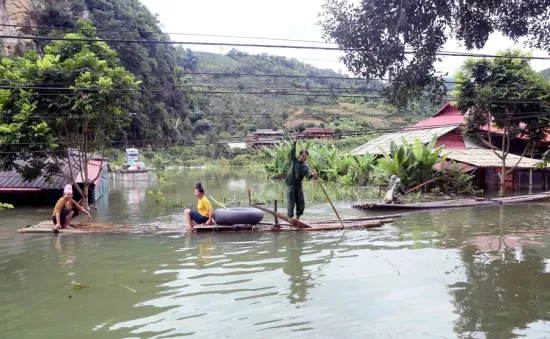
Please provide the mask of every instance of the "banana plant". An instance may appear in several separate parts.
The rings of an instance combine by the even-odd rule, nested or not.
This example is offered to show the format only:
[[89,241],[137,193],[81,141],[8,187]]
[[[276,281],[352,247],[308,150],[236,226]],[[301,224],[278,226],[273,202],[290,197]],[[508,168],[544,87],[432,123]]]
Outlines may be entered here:
[[432,168],[438,162],[446,159],[446,155],[442,154],[445,146],[441,146],[436,149],[434,149],[438,137],[434,137],[431,142],[426,145],[421,140],[415,139],[410,145],[403,137],[401,146],[397,146],[393,140],[390,145],[390,152],[384,155],[384,157],[378,160],[378,166],[389,175],[395,175],[400,178],[405,186],[424,183],[433,177],[434,173]]
[[350,175],[353,182],[359,185],[366,185],[370,180],[372,174],[374,170],[376,162],[375,158],[371,154],[367,154],[363,156],[354,157],[350,156],[348,158],[349,160],[348,175]]

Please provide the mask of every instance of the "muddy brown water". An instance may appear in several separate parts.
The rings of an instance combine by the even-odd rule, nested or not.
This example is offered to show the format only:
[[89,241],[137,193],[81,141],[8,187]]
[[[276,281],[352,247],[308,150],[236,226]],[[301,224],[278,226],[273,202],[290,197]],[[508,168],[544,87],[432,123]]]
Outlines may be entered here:
[[[172,236],[78,235],[19,235],[16,229],[46,219],[51,210],[24,208],[0,212],[0,338],[255,338],[510,338],[524,336],[531,338],[550,338],[550,200],[531,204],[433,211],[410,214],[382,228],[365,231],[266,234],[254,233],[181,234]],[[183,208],[171,206],[176,200],[192,206],[195,202],[191,189],[200,180],[213,197],[232,196],[244,200],[247,189],[260,192],[267,183],[261,175],[233,174],[221,176],[203,171],[187,171],[162,189],[167,200],[159,207],[146,192],[157,187],[154,181],[137,185],[112,184],[110,193],[94,216],[97,221],[153,224],[171,229],[183,227]],[[333,218],[329,204],[307,204],[307,218]],[[340,214],[351,217],[365,214],[349,208],[348,203],[337,203]],[[89,288],[73,290],[68,287],[74,282],[85,283]]]

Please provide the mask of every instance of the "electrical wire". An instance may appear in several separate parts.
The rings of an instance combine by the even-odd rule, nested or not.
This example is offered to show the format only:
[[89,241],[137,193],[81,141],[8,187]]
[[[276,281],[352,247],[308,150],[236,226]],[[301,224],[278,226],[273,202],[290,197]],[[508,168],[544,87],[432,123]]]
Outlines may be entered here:
[[[344,51],[369,52],[363,49],[330,47],[312,46],[288,45],[259,44],[241,43],[209,42],[185,41],[142,40],[124,39],[101,39],[77,38],[33,36],[0,35],[0,38],[9,39],[29,40],[48,41],[71,41],[94,42],[126,43],[149,44],[182,45],[220,46],[233,47],[271,48],[289,49],[310,50]],[[437,55],[444,56],[469,57],[501,58],[512,59],[543,60],[550,60],[550,57],[520,56],[511,56],[473,53],[451,52],[437,52]],[[417,52],[411,51],[403,51],[403,54],[414,54]]]
[[[428,130],[437,128],[452,127],[458,127],[462,124],[453,123],[451,124],[442,124],[427,126],[413,126],[393,128],[374,128],[358,130],[352,130],[342,131],[338,134],[342,136],[356,136],[376,134],[384,134],[398,132],[409,132],[423,130]],[[147,143],[170,142],[170,143],[177,142],[189,141],[188,137],[183,138],[161,139],[139,139],[133,140],[129,143]],[[210,142],[203,144],[193,144],[193,146],[200,145],[223,144],[227,143],[229,141],[246,139],[246,137],[238,136],[234,136],[232,137],[221,137],[224,139],[217,142]],[[48,145],[51,143],[39,143],[34,142],[30,143],[13,143],[5,144],[5,146],[20,145]],[[127,143],[129,141],[115,140],[111,140],[106,142],[109,143],[114,144]],[[61,141],[52,143],[59,144],[65,144],[69,145],[76,144],[80,144],[77,142],[66,142]],[[529,126],[532,128],[543,127],[550,127],[548,124],[542,124],[536,125]],[[289,136],[296,136],[300,134],[290,133]],[[550,117],[550,112],[547,112],[548,116]],[[103,140],[101,144],[106,143]],[[87,144],[96,144],[91,142]],[[40,154],[42,151],[38,151]]]
[[[336,43],[327,41],[279,38],[262,37],[216,34],[194,33],[170,32],[154,31],[138,30],[118,30],[93,28],[92,30],[100,32],[121,33],[159,34],[164,35],[178,35],[189,36],[210,37],[229,38],[242,39],[265,40],[277,41],[300,42],[336,45]],[[506,56],[481,53],[475,53],[452,51],[440,51],[437,55],[452,56],[467,56],[482,57],[505,58],[512,58],[538,60],[550,60],[550,57],[532,57],[526,56],[510,57]],[[84,28],[78,28],[47,26],[18,25],[10,24],[0,24],[0,26],[7,27],[34,29],[63,30],[78,31],[90,31],[90,29]],[[262,47],[285,48],[306,48],[310,46],[284,46],[262,45],[256,45],[238,44],[244,47]],[[343,49],[335,47],[329,50],[345,50],[360,51],[363,49]],[[415,54],[414,50],[410,48],[404,48],[406,54]],[[167,43],[182,44],[191,44],[195,42],[175,42],[167,41]],[[58,40],[57,38],[39,37],[48,40]],[[208,42],[196,42],[196,44],[213,44]],[[14,37],[16,38],[33,39],[33,37]],[[226,43],[214,43],[225,47]],[[312,49],[318,49],[314,46],[311,46]],[[108,42],[108,39],[103,40]]]

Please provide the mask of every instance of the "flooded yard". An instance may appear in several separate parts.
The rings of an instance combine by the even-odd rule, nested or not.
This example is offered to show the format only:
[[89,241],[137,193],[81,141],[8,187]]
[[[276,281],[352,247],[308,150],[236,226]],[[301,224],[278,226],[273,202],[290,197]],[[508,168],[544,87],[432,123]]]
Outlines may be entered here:
[[[151,224],[172,229],[181,227],[182,233],[174,236],[76,235],[19,235],[15,230],[48,218],[52,210],[24,208],[0,212],[0,338],[180,338],[186,336],[204,338],[510,338],[516,337],[543,338],[550,336],[550,201],[520,205],[444,210],[409,214],[377,229],[325,232],[265,234],[259,233],[186,234],[182,207],[173,207],[174,201],[194,206],[193,189],[195,182],[202,182],[209,196],[246,198],[247,190],[260,191],[266,186],[266,178],[247,175],[218,176],[200,171],[184,172],[177,181],[162,188],[166,201],[159,207],[147,192],[157,186],[154,182],[135,185],[114,183],[94,216],[96,221]],[[329,204],[307,204],[305,219],[335,218]],[[349,203],[336,203],[341,215],[348,217],[368,214],[351,208]],[[85,288],[73,288],[72,283],[90,285]]]

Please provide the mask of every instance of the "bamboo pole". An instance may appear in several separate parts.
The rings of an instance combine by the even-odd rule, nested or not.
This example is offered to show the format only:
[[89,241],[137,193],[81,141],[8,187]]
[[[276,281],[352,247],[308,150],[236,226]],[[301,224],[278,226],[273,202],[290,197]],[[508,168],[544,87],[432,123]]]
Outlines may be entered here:
[[327,199],[336,215],[342,227],[344,227],[344,224],[339,215],[333,203],[327,193],[324,187],[319,179],[316,180],[324,193]]
[[430,183],[437,180],[439,178],[434,178],[430,180],[417,186],[412,188],[409,190],[404,193],[407,194],[413,191]]
[[[340,222],[341,226],[344,227],[344,224],[341,219],[332,201],[328,195],[324,187],[319,178],[317,178],[317,181],[322,190],[331,206],[337,217]],[[305,149],[303,146],[303,145],[299,139],[294,125],[292,125],[295,133],[296,133],[296,137],[297,141],[299,141],[301,149],[305,151]]]
[[228,208],[223,204],[218,201],[211,196],[209,196],[212,200],[223,208],[227,210]]

